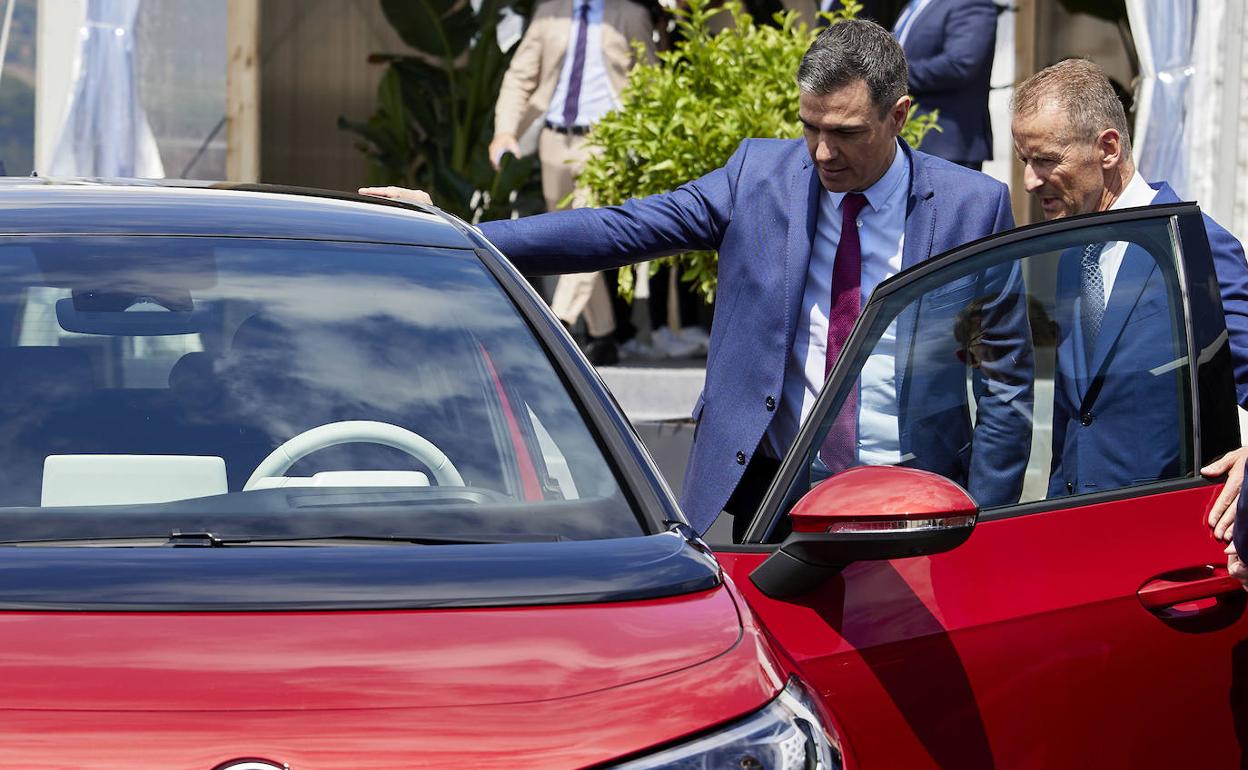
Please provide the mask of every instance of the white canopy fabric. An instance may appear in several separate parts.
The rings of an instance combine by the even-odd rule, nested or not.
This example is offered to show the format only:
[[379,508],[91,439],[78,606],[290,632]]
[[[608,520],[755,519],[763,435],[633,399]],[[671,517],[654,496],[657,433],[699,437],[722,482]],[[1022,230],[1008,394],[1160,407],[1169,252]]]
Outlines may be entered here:
[[1194,72],[1187,107],[1190,116],[1188,136],[1189,182],[1185,197],[1196,200],[1204,211],[1242,240],[1248,237],[1248,102],[1248,83],[1248,43],[1244,41],[1246,9],[1243,0],[1200,0],[1196,19],[1193,62]]
[[48,173],[59,176],[162,178],[164,170],[156,143],[140,102],[137,80],[134,31],[141,0],[87,0],[86,20],[80,32],[81,42],[75,63],[72,95]]
[[1127,0],[1127,9],[1141,70],[1136,92],[1136,112],[1133,142],[1136,165],[1142,175],[1150,181],[1168,181],[1181,198],[1189,198],[1188,141],[1187,136],[1190,113],[1187,108],[1194,73],[1193,52],[1197,10],[1195,0]]

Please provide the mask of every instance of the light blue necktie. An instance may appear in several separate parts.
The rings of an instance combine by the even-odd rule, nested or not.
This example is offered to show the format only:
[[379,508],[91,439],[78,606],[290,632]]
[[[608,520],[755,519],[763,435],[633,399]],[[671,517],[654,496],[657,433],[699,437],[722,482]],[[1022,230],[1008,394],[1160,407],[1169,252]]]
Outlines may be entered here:
[[1106,307],[1104,292],[1104,278],[1099,258],[1105,244],[1101,243],[1089,243],[1083,250],[1081,260],[1081,322],[1086,356],[1090,365],[1096,339],[1099,334]]

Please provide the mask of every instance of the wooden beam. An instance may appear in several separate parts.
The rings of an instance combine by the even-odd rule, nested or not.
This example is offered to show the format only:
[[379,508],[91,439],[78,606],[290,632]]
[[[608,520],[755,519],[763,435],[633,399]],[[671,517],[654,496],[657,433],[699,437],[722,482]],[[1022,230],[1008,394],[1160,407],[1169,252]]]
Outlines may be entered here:
[[[1038,0],[1018,0],[1015,21],[1015,87],[1037,72],[1039,23],[1038,14]],[[1015,158],[1012,162],[1011,182],[1010,187],[1013,208],[1018,226],[1038,221],[1038,215],[1034,209],[1034,198],[1025,191],[1022,166]]]
[[257,182],[260,178],[261,125],[260,120],[260,0],[228,0],[228,45],[226,109],[227,137],[226,174],[230,182]]

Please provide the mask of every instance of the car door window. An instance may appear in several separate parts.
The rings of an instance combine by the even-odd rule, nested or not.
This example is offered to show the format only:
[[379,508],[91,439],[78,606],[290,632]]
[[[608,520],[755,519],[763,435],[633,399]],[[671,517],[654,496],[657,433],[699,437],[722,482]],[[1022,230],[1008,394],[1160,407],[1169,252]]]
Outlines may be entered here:
[[1177,229],[1170,217],[1137,219],[1054,228],[1051,234],[1015,239],[935,271],[935,264],[884,286],[859,323],[860,344],[847,347],[852,359],[842,363],[799,439],[800,469],[787,484],[782,511],[823,480],[857,464],[899,465],[938,473],[964,486],[984,510],[1108,491],[1195,475],[1191,383],[1180,276]]

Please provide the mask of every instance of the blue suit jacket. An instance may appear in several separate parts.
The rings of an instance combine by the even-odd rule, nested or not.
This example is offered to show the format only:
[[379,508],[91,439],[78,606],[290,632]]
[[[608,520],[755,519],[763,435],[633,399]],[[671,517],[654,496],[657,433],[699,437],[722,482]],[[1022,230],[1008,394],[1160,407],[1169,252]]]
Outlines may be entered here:
[[[577,209],[517,219],[483,223],[480,230],[524,272],[532,274],[597,270],[691,250],[719,250],[718,293],[703,394],[694,410],[697,425],[681,503],[693,526],[704,531],[723,508],[745,471],[738,452],[749,462],[776,412],[766,405],[782,398],[782,383],[797,328],[816,221],[820,184],[804,141],[757,139],[744,141],[724,166],[671,192],[600,209]],[[911,163],[911,185],[908,198],[903,269],[963,243],[1014,226],[1007,187],[990,178],[905,147]],[[982,494],[992,497],[1008,494],[985,488]]]
[[928,133],[921,146],[924,152],[955,161],[979,162],[992,157],[992,141],[988,102],[996,36],[997,10],[992,0],[932,0],[914,20],[903,47],[909,67],[909,87],[922,113],[939,109],[938,124],[942,130]]
[[[1183,352],[1174,342],[1175,292],[1167,290],[1156,260],[1142,247],[1136,244],[1125,249],[1089,363],[1079,312],[1081,250],[1064,252],[1058,265],[1057,296],[1058,352],[1054,386],[1053,453],[1049,496],[1113,489],[1176,476],[1180,474],[1180,448],[1185,442],[1178,432],[1185,368],[1172,366]],[[1205,223],[1226,318],[1239,403],[1248,403],[1248,267],[1241,244],[1206,215]],[[1180,201],[1166,183],[1155,184],[1154,205]]]

